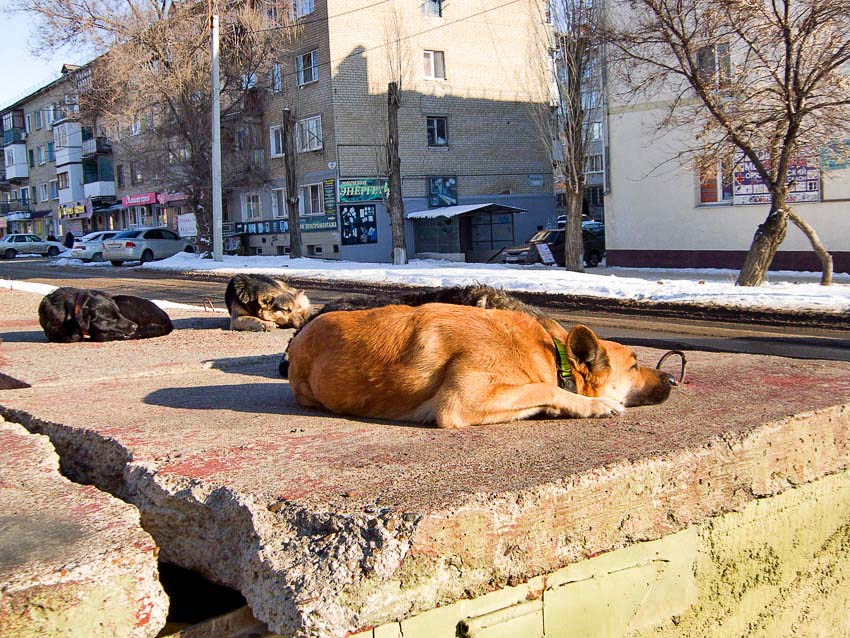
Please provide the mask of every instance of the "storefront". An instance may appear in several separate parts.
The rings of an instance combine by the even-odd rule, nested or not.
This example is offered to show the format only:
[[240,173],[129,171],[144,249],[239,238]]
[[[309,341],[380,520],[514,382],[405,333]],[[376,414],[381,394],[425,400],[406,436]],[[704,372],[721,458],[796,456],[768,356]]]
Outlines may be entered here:
[[52,210],[45,210],[41,211],[21,211],[10,213],[5,217],[6,225],[5,234],[18,233],[32,233],[44,238],[53,233],[52,214]]
[[69,231],[77,237],[98,230],[110,230],[124,227],[116,224],[113,215],[120,212],[121,208],[120,204],[105,204],[93,201],[88,197],[83,203],[78,202],[74,204],[59,205],[57,214],[59,222],[59,236],[63,236]]
[[179,219],[183,216],[193,212],[189,204],[187,194],[179,192],[161,192],[156,195],[157,202],[165,225],[176,232],[180,232],[179,223]]

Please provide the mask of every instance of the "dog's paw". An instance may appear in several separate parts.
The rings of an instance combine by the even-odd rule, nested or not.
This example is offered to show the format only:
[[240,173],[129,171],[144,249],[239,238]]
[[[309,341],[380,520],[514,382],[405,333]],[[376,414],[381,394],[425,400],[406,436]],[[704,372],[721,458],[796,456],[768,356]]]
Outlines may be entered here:
[[608,398],[591,398],[589,403],[587,417],[601,418],[614,416],[623,412],[625,408],[622,403]]

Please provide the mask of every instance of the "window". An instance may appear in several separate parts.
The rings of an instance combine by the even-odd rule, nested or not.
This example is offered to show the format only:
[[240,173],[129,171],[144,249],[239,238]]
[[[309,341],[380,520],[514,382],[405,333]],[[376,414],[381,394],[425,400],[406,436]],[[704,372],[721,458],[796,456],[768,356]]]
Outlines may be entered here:
[[285,153],[283,141],[283,127],[280,125],[270,126],[270,157],[282,157]]
[[298,56],[296,60],[297,66],[297,72],[298,84],[301,86],[318,81],[317,51],[315,50]]
[[125,187],[125,178],[124,165],[116,165],[115,172],[116,170],[116,182],[118,187]]
[[437,17],[442,17],[442,0],[425,0],[424,8],[426,15]]
[[321,119],[321,115],[298,121],[296,125],[296,143],[298,152],[305,152],[321,150],[323,146],[323,141]]
[[272,215],[276,218],[288,217],[286,202],[286,191],[283,189],[272,190],[272,196],[271,200],[272,204]]
[[141,113],[136,113],[130,126],[130,131],[129,131],[131,135],[138,135],[141,130]]
[[26,114],[25,117],[25,129],[26,133],[30,133],[32,130],[32,115],[30,114]]
[[132,185],[135,185],[143,183],[143,177],[140,164],[136,162],[132,162],[130,165],[130,180]]
[[731,62],[729,44],[719,44],[702,47],[697,52],[698,77],[710,87],[720,90],[728,88],[731,80]]
[[427,117],[427,138],[428,146],[445,146],[448,144],[447,133],[447,117]]
[[246,220],[253,220],[260,219],[261,215],[260,204],[260,197],[258,193],[243,194],[243,218]]
[[40,200],[43,202],[47,202],[49,199],[49,185],[46,183],[40,185]]
[[294,0],[294,7],[295,17],[298,18],[311,13],[315,10],[315,5],[314,0]]
[[270,83],[271,89],[273,93],[277,93],[281,92],[283,88],[282,77],[282,68],[280,63],[275,63],[272,67],[270,74]]
[[53,162],[55,159],[54,143],[52,142],[48,142],[47,147],[47,161]]
[[700,183],[699,204],[731,204],[733,199],[732,172],[732,158],[720,160],[713,166],[700,169]]
[[588,155],[585,159],[585,173],[601,173],[603,170],[603,156],[600,154],[596,154],[592,155]]
[[28,153],[29,163],[29,167],[31,168],[35,167],[35,157],[34,150],[29,148]]
[[428,79],[446,79],[445,68],[445,60],[444,51],[424,50],[424,77]]
[[25,206],[29,204],[29,193],[28,189],[25,187],[20,190],[20,196],[21,204]]
[[58,182],[58,189],[63,190],[70,188],[69,174],[67,171],[57,174]]
[[68,147],[68,137],[67,128],[64,124],[54,128],[54,139],[56,148],[62,149]]
[[46,145],[41,145],[37,147],[37,151],[38,165],[42,165],[46,163]]
[[257,81],[255,72],[248,74],[243,74],[241,78],[241,88],[243,91],[255,88]]
[[55,105],[50,103],[45,110],[45,124],[49,126],[52,124],[55,119]]
[[34,125],[37,130],[43,128],[43,115],[41,110],[37,110],[33,112],[34,118]]
[[322,196],[322,184],[309,184],[301,187],[299,203],[299,215],[303,216],[318,215],[324,214]]
[[14,161],[14,148],[6,148],[4,152],[5,162],[5,167],[13,166],[15,162]]
[[58,184],[57,180],[52,180],[49,182],[50,194],[50,199],[58,199]]
[[37,204],[39,200],[38,199],[38,193],[37,189],[35,185],[34,185],[30,187],[31,195],[31,199],[33,204]]

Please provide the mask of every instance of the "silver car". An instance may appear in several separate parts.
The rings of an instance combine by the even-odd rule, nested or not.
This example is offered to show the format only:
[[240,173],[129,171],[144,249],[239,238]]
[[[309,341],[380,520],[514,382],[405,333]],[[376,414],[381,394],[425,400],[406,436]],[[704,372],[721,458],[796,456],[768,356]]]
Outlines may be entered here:
[[192,242],[182,239],[175,232],[163,227],[158,228],[142,228],[123,231],[103,242],[103,259],[108,260],[115,266],[120,266],[126,261],[137,261],[144,263],[154,260],[164,259],[181,252],[194,253],[194,247]]
[[38,254],[49,257],[55,257],[66,248],[60,242],[44,240],[39,235],[22,233],[20,234],[11,234],[0,238],[0,256],[5,259],[13,259],[19,254]]
[[75,239],[74,244],[70,251],[72,258],[80,259],[84,262],[98,262],[103,261],[103,255],[102,242],[117,235],[120,231],[96,231],[79,238]]

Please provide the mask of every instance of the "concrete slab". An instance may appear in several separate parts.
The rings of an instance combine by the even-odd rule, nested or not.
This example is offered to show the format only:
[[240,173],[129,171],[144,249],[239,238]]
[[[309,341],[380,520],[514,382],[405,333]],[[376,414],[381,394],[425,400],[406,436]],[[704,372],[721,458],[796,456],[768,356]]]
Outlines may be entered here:
[[117,636],[148,638],[155,636],[165,623],[168,600],[158,580],[157,559],[158,549],[150,535],[141,529],[137,509],[93,487],[74,484],[60,475],[57,456],[47,437],[28,433],[24,428],[0,419],[0,635],[21,638],[40,638],[45,636],[113,638]]
[[[521,422],[456,431],[338,418],[299,408],[275,367],[288,335],[232,333],[207,323],[202,313],[163,339],[135,342],[51,346],[39,340],[26,315],[28,302],[0,294],[0,338],[16,334],[0,370],[34,386],[0,392],[0,409],[7,418],[50,436],[69,475],[107,490],[140,507],[143,524],[161,546],[164,558],[241,590],[257,616],[274,631],[302,635],[340,636],[533,578],[582,559],[644,540],[655,539],[850,465],[850,363],[689,352],[689,384],[664,405],[633,409],[613,419]],[[656,361],[660,352],[638,347],[641,360]]]

